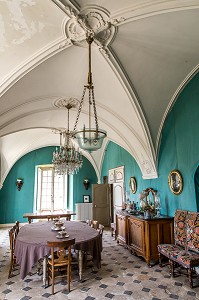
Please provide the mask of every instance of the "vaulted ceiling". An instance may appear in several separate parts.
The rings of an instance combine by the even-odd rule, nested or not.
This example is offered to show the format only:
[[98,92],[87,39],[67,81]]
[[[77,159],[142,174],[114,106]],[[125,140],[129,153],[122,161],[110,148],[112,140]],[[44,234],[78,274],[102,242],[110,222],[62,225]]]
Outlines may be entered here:
[[[103,144],[102,149],[96,152],[84,154],[92,163],[99,178],[104,152],[108,141],[113,141],[128,151],[136,160],[142,172],[144,178],[154,178],[158,176],[157,171],[158,151],[161,139],[161,130],[168,112],[177,98],[180,92],[186,84],[198,70],[199,56],[199,0],[121,0],[16,0],[0,0],[0,127],[1,185],[5,179],[11,167],[23,155],[35,149],[46,146],[59,144],[59,136],[54,133],[54,129],[67,128],[67,114],[65,109],[59,107],[62,101],[74,98],[80,101],[84,86],[87,82],[88,64],[88,49],[85,39],[88,32],[92,31],[95,37],[95,41],[92,46],[92,70],[99,126],[107,132],[107,137]],[[78,129],[88,122],[88,109],[85,102],[78,124]],[[78,108],[73,108],[70,114],[70,126],[73,130]]]

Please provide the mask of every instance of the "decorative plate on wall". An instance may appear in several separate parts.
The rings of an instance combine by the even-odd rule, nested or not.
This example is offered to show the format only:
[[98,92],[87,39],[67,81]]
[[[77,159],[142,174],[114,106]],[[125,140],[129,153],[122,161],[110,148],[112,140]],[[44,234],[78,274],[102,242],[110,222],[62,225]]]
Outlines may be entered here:
[[172,170],[169,174],[168,179],[168,183],[171,190],[174,194],[178,195],[182,192],[183,186],[183,181],[182,176],[178,170]]
[[137,187],[136,181],[135,177],[130,177],[129,185],[132,192],[134,195],[136,193]]

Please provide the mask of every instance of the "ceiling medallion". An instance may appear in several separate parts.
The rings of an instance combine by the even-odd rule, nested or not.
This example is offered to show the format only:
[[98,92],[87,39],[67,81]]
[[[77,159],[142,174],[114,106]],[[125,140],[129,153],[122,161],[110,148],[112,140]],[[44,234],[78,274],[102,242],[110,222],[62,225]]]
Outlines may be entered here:
[[58,108],[62,108],[63,110],[63,108],[67,109],[67,105],[70,103],[71,104],[73,108],[77,108],[79,105],[80,101],[78,99],[71,97],[66,98],[65,96],[65,98],[61,98],[57,99],[54,103],[54,106]]
[[90,7],[83,10],[78,14],[73,15],[71,19],[66,23],[66,33],[67,37],[71,39],[74,44],[80,46],[87,46],[86,37],[87,39],[88,34],[93,34],[96,44],[101,47],[105,47],[112,41],[114,37],[116,32],[116,28],[110,21],[110,16],[108,12],[104,9],[95,7]]

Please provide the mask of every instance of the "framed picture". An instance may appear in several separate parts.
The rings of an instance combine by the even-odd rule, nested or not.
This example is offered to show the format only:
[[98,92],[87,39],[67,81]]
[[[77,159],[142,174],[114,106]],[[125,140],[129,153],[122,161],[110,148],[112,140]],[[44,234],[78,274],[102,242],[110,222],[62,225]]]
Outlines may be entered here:
[[110,169],[108,172],[108,183],[110,184],[115,182],[115,173],[114,169]]
[[119,167],[115,168],[115,180],[116,184],[118,182],[124,182],[124,166]]
[[89,203],[90,199],[90,196],[88,195],[83,195],[83,199],[84,203]]
[[182,192],[183,186],[183,182],[182,177],[179,171],[177,170],[172,170],[169,174],[168,179],[168,183],[171,190],[174,194],[178,195]]
[[133,194],[135,194],[137,190],[137,186],[135,177],[130,177],[129,185],[131,190]]

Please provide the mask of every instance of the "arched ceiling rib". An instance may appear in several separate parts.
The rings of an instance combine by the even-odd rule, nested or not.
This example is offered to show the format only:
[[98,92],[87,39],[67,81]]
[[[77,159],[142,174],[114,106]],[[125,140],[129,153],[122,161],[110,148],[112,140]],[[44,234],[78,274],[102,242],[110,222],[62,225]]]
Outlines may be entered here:
[[[66,127],[65,111],[55,109],[54,102],[60,97],[74,97],[80,99],[87,77],[88,65],[88,52],[84,42],[84,16],[88,16],[87,21],[91,23],[96,33],[104,23],[104,34],[98,34],[99,39],[92,48],[92,68],[98,114],[100,126],[108,131],[108,138],[102,149],[98,153],[86,154],[94,166],[99,180],[104,148],[108,140],[114,141],[126,149],[136,160],[142,172],[144,178],[156,178],[157,152],[162,125],[175,94],[187,76],[192,73],[198,64],[199,58],[199,38],[196,30],[199,26],[199,2],[195,0],[162,1],[136,0],[126,0],[122,1],[110,0],[78,0],[74,1],[64,0],[43,1],[37,0],[0,1],[0,61],[1,65],[0,76],[0,141],[1,163],[1,183],[15,161],[24,154],[34,149],[47,145],[53,145],[57,144],[56,137],[52,133],[52,128],[61,127]],[[85,103],[79,127],[86,121],[88,112]],[[76,111],[72,111],[71,128],[74,123]]]

